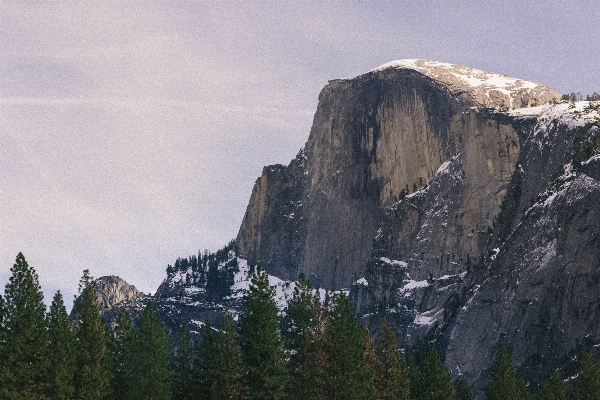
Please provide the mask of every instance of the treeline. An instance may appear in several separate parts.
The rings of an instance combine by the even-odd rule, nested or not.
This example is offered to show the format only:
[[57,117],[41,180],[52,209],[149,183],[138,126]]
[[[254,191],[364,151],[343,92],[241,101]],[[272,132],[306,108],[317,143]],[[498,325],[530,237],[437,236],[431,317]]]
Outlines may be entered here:
[[[136,326],[124,309],[119,316],[113,333],[100,318],[100,307],[92,277],[85,271],[80,283],[73,321],[69,320],[59,291],[46,315],[37,275],[20,252],[17,258],[4,297],[0,297],[0,399],[361,399],[452,400],[473,398],[468,382],[463,378],[455,387],[435,348],[428,347],[418,364],[410,353],[405,355],[399,349],[392,326],[383,317],[374,341],[369,331],[357,324],[347,297],[343,292],[332,295],[327,304],[321,303],[305,276],[301,275],[283,318],[274,303],[275,289],[269,285],[268,276],[259,267],[253,277],[249,292],[244,298],[245,310],[237,322],[228,312],[216,326],[203,325],[195,342],[185,325],[173,349],[155,303],[149,303]],[[535,399],[600,399],[600,364],[582,350],[578,358],[577,374],[568,387],[556,370],[542,383]],[[524,380],[517,375],[506,346],[500,344],[492,372],[492,381],[486,392],[487,399],[519,400],[532,398]]]
[[[562,95],[561,100],[572,101],[583,101],[584,99],[583,95],[579,92],[575,93],[573,92],[569,94],[564,94]],[[586,95],[585,100],[588,101],[599,101],[600,99],[600,95],[596,92],[595,92],[591,95]]]
[[[97,295],[95,281],[86,269],[79,283],[79,295],[74,304],[73,320],[68,316],[60,290],[55,295],[47,315],[36,272],[26,261],[20,252],[11,271],[11,277],[5,288],[4,297],[0,297],[0,399],[170,399],[172,375],[170,341],[154,302],[147,306],[135,331],[126,311],[119,316],[119,323],[113,335],[100,316],[100,301]],[[135,389],[140,392],[133,392],[132,381],[136,380]]]
[[[230,295],[230,288],[233,284],[234,277],[235,273],[239,271],[236,258],[229,260],[229,252],[235,249],[235,241],[231,240],[226,246],[214,253],[210,253],[207,249],[203,252],[199,251],[197,256],[193,255],[186,258],[179,257],[173,265],[167,265],[167,274],[172,274],[178,272],[182,272],[186,273],[186,280],[183,285],[190,286],[204,286],[207,294],[208,300],[216,301]],[[224,264],[220,269],[219,264]]]

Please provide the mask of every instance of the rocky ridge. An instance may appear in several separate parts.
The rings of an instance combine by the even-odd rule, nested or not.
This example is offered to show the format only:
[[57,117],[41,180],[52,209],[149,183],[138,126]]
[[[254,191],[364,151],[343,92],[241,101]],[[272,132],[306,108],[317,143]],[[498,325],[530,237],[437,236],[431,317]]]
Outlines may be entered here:
[[550,369],[558,366],[568,375],[572,357],[582,345],[593,351],[600,342],[600,274],[599,217],[596,205],[600,202],[599,104],[587,102],[559,102],[560,95],[546,86],[468,67],[423,60],[399,60],[354,78],[330,81],[321,93],[308,142],[289,165],[266,166],[253,191],[233,249],[215,268],[219,271],[231,271],[223,297],[209,296],[210,288],[195,269],[170,270],[156,297],[173,329],[183,321],[201,324],[204,319],[216,320],[225,308],[239,311],[252,269],[259,264],[264,267],[281,293],[289,293],[298,274],[303,271],[324,295],[326,289],[347,289],[360,322],[374,329],[384,314],[393,322],[400,345],[419,354],[426,344],[434,344],[456,378],[463,375],[472,383],[479,398],[490,379],[489,370],[495,346],[501,338],[513,349],[513,360],[533,388]]
[[[272,274],[290,279],[303,271],[320,287],[351,288],[351,302],[361,322],[374,330],[383,314],[392,320],[402,347],[419,353],[428,342],[436,345],[455,377],[466,375],[480,397],[490,377],[489,370],[495,346],[503,338],[513,350],[515,364],[534,387],[552,367],[569,368],[569,361],[584,342],[592,351],[600,341],[596,313],[600,290],[597,214],[592,204],[598,203],[596,158],[591,154],[575,172],[571,164],[576,142],[589,143],[598,130],[598,104],[559,102],[560,94],[543,85],[466,67],[423,60],[398,60],[354,78],[331,81],[322,91],[308,142],[302,152],[302,163],[294,160],[289,168],[277,165],[277,176],[267,168],[255,186],[237,239],[240,255],[252,263],[260,263]],[[553,339],[550,346],[544,344],[549,334]],[[287,237],[285,244],[271,238]],[[566,182],[560,191],[556,182]]]

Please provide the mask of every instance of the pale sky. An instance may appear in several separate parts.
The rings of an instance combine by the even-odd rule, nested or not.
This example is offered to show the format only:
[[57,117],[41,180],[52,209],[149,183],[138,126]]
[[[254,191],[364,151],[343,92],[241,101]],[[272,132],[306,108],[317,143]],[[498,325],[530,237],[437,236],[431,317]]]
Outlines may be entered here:
[[155,291],[164,278],[166,265],[200,250],[217,250],[237,235],[253,185],[264,165],[289,162],[307,140],[320,89],[331,79],[353,77],[394,59],[423,58],[460,64],[541,82],[561,92],[600,93],[600,13],[597,1],[531,2],[515,1],[297,1],[264,2],[194,1],[37,2],[5,1],[0,3],[0,294],[19,250],[37,271],[48,303],[58,288],[70,304],[83,269],[88,268],[93,276],[118,275],[145,292]]

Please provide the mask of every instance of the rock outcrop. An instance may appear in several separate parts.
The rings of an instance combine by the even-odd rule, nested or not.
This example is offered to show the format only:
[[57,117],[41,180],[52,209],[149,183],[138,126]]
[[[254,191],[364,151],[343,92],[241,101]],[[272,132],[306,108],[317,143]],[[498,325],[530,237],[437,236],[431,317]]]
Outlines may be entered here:
[[112,276],[105,276],[101,277],[96,280],[96,288],[98,297],[103,308],[111,308],[119,303],[136,299],[141,297],[144,295],[134,286],[129,284],[120,277],[111,275]]
[[[420,189],[430,180],[441,165],[461,153],[465,171],[465,190],[473,194],[460,208],[461,230],[475,232],[487,229],[499,211],[519,155],[520,141],[510,119],[504,114],[480,112],[482,108],[509,105],[525,106],[546,102],[560,97],[558,93],[542,85],[461,66],[422,60],[400,60],[386,65],[353,79],[331,81],[321,92],[310,136],[305,148],[289,166],[266,167],[255,185],[237,240],[240,254],[251,262],[261,264],[267,271],[287,279],[295,279],[301,271],[307,273],[316,285],[323,287],[346,287],[362,275],[373,248],[373,239],[385,217],[386,209],[399,199]],[[446,244],[464,256],[477,257],[481,251],[477,235],[468,236]],[[429,253],[439,256],[442,250]]]
[[[592,104],[559,102],[560,94],[546,86],[480,70],[424,60],[402,60],[385,65],[357,78],[331,81],[321,92],[308,143],[289,166],[266,167],[254,188],[237,240],[240,256],[281,278],[293,279],[302,271],[319,287],[351,288],[351,300],[360,322],[374,329],[384,314],[393,322],[401,346],[419,353],[426,344],[434,343],[455,377],[465,375],[474,386],[479,398],[490,379],[489,370],[495,346],[503,338],[513,350],[514,362],[533,388],[551,368],[560,367],[569,372],[569,362],[582,344],[593,351],[600,342],[600,286],[599,217],[596,205],[600,202],[598,149],[592,143],[598,144],[599,107]],[[589,150],[574,157],[581,147]]]
[[331,81],[321,92],[308,142],[289,165],[267,166],[255,184],[237,239],[213,256],[178,261],[175,268],[168,266],[167,277],[155,295],[164,318],[174,333],[186,321],[194,330],[206,320],[217,321],[224,310],[240,311],[253,267],[263,265],[277,289],[279,306],[283,308],[299,273],[304,272],[324,297],[328,288],[350,290],[350,300],[360,322],[375,331],[383,314],[393,323],[401,347],[419,355],[428,343],[435,345],[454,377],[465,376],[474,387],[477,398],[483,398],[496,345],[503,339],[513,351],[513,361],[533,389],[550,370],[557,367],[568,376],[574,356],[581,346],[597,353],[600,343],[600,159],[600,103],[558,101],[561,95],[546,86],[489,72],[425,60],[399,60],[355,78]]

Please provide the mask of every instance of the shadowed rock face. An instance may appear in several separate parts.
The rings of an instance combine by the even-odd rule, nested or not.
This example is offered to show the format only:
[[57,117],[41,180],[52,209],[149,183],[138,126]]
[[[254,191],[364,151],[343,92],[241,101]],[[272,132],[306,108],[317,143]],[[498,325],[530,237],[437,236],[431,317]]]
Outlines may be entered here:
[[[322,90],[308,143],[290,164],[265,167],[253,190],[238,237],[217,267],[231,287],[212,282],[193,267],[170,270],[155,297],[164,320],[174,337],[184,321],[197,331],[205,319],[216,322],[226,309],[239,314],[254,265],[261,264],[275,282],[282,309],[294,287],[292,281],[303,271],[318,288],[349,288],[351,303],[360,322],[375,331],[384,314],[394,326],[400,346],[420,354],[427,344],[434,344],[455,378],[465,374],[479,400],[489,382],[494,349],[501,338],[512,348],[513,361],[533,389],[556,366],[567,376],[574,356],[582,345],[598,356],[600,339],[600,149],[571,157],[578,142],[598,143],[600,114],[585,102],[550,104],[534,107],[559,97],[558,93],[542,85],[465,67],[422,60],[399,60],[353,79],[332,81]],[[135,319],[150,299],[115,276],[98,279],[99,298],[105,306],[102,317],[113,322],[121,308],[127,308]]]
[[[401,346],[419,352],[429,343],[434,343],[454,375],[466,375],[480,398],[490,378],[489,369],[497,341],[503,337],[513,350],[513,360],[533,387],[554,367],[565,366],[581,344],[591,349],[600,342],[600,290],[599,217],[596,206],[600,201],[598,156],[582,163],[583,167],[574,172],[567,156],[575,138],[588,138],[598,130],[598,113],[582,110],[583,105],[545,104],[561,96],[543,85],[455,65],[419,60],[400,60],[353,79],[332,81],[322,90],[308,143],[290,166],[266,167],[254,188],[237,240],[240,255],[280,278],[292,279],[304,271],[318,287],[351,287],[351,302],[362,323],[374,329],[384,313],[393,323]],[[504,107],[526,107],[510,111]]]
[[[278,165],[265,168],[254,188],[237,240],[240,253],[253,263],[261,264],[269,272],[287,279],[294,279],[301,271],[306,273],[320,287],[346,287],[363,274],[373,247],[373,239],[384,218],[386,208],[402,197],[415,192],[431,179],[441,165],[461,152],[466,173],[465,190],[476,194],[462,204],[461,212],[464,228],[475,231],[486,229],[498,212],[519,155],[519,138],[510,121],[499,116],[489,117],[471,108],[497,105],[499,92],[505,97],[502,104],[529,104],[531,98],[542,103],[559,96],[555,91],[538,84],[465,67],[422,60],[403,60],[350,80],[332,80],[321,92],[310,136],[305,148],[288,167]],[[471,239],[459,253],[477,257],[482,249]],[[463,241],[458,241],[453,247],[463,246]]]

